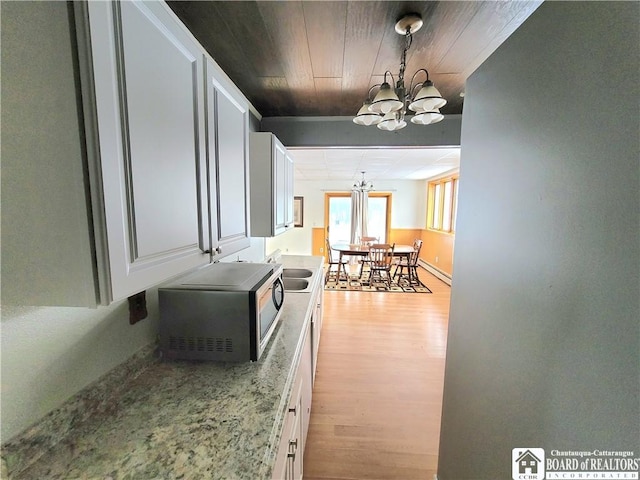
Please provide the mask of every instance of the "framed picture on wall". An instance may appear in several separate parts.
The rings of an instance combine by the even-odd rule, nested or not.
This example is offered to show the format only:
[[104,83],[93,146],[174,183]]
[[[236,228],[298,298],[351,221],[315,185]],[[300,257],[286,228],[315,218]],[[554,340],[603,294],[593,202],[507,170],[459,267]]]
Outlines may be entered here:
[[303,227],[303,201],[304,201],[302,196],[295,196],[293,206],[293,213],[294,227]]

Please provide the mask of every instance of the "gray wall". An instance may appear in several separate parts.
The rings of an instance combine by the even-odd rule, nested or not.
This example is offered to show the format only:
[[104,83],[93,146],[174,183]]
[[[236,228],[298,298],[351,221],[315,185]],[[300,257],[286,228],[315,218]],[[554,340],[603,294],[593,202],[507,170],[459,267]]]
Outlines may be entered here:
[[2,2],[2,148],[2,304],[7,304],[95,306],[97,293],[93,282],[88,281],[79,286],[78,278],[90,278],[95,275],[91,227],[85,185],[84,158],[74,70],[73,35],[70,30],[67,6],[64,2]]
[[369,147],[392,146],[396,147],[409,146],[437,146],[444,147],[460,145],[461,115],[447,115],[442,121],[432,125],[420,126],[409,122],[405,128],[396,132],[382,132],[374,126],[366,127],[354,124],[351,117],[263,117],[260,124],[261,131],[273,132],[286,147]]
[[467,81],[461,140],[461,178],[438,473],[440,480],[487,480],[511,478],[511,449],[520,447],[568,450],[610,449],[640,452],[639,403],[640,254],[639,39],[639,2],[545,2]]

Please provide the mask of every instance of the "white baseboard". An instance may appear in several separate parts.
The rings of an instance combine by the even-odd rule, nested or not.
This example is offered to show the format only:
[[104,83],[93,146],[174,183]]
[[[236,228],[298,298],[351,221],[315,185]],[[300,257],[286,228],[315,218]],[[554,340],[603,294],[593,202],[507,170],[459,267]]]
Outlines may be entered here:
[[422,267],[441,280],[445,283],[451,286],[452,282],[451,277],[447,274],[443,272],[421,259],[419,259],[418,262],[420,265]]

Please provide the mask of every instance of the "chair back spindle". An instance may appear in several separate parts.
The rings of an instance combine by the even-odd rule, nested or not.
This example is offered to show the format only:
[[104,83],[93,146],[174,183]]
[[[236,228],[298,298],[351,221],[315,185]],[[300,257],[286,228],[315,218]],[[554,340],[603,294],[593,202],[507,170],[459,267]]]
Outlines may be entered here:
[[370,246],[369,253],[370,277],[372,283],[376,279],[380,281],[383,281],[390,286],[391,282],[391,275],[390,273],[393,262],[393,253],[395,248],[395,244],[374,244]]

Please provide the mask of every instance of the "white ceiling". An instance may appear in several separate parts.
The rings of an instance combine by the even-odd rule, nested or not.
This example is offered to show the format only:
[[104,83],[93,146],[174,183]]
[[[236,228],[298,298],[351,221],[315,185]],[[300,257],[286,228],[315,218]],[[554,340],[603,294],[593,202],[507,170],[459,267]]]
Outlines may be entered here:
[[363,177],[361,171],[366,171],[365,177],[367,181],[408,179],[417,180],[430,178],[459,167],[460,155],[460,148],[329,148],[288,148],[294,160],[296,180],[359,180]]

